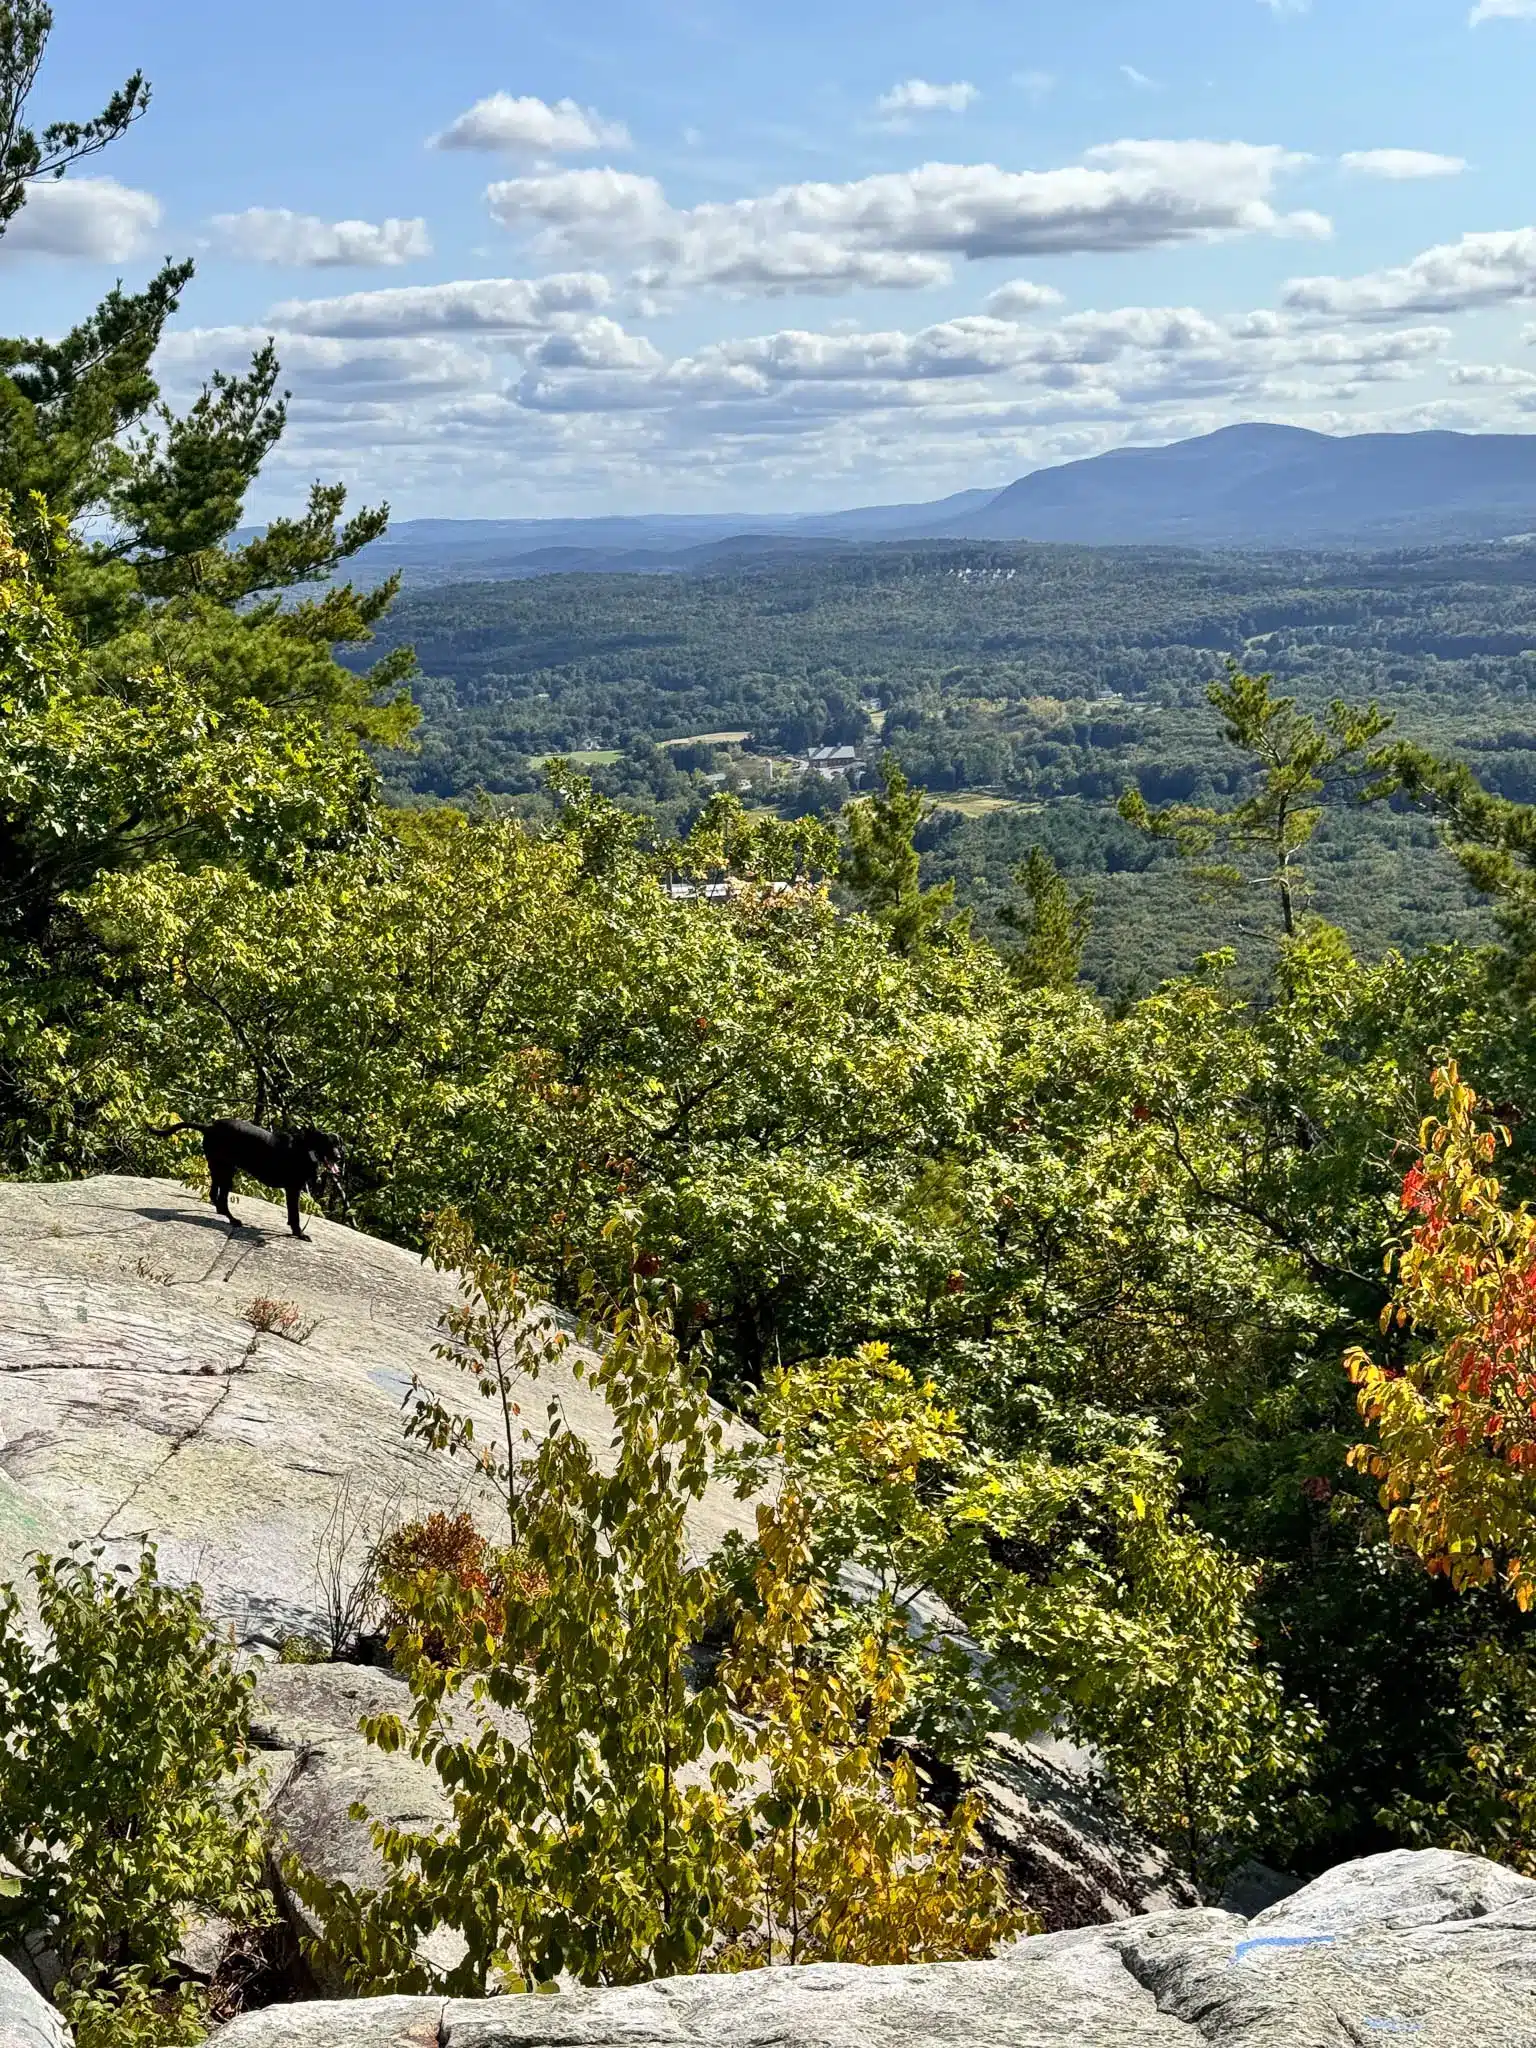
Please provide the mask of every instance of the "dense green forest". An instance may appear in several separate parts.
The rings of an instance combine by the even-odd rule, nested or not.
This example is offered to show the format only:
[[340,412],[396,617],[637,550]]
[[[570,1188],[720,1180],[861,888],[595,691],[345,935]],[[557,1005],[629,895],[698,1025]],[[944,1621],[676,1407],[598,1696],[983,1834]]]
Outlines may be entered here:
[[[421,664],[419,753],[388,768],[391,787],[420,796],[511,795],[537,814],[538,761],[551,753],[618,754],[593,766],[599,788],[679,829],[699,808],[712,774],[781,811],[828,807],[847,790],[765,772],[766,759],[824,741],[888,747],[938,807],[921,839],[929,877],[952,880],[990,928],[1026,847],[1039,842],[1098,902],[1087,969],[1107,989],[1188,966],[1209,945],[1245,942],[1241,919],[1197,903],[1165,872],[1161,850],[1121,826],[1114,803],[1131,783],[1152,803],[1236,796],[1252,773],[1207,715],[1204,692],[1227,655],[1269,672],[1304,704],[1373,700],[1394,717],[1398,734],[1470,761],[1487,788],[1525,802],[1536,796],[1536,549],[1521,545],[1362,555],[1202,555],[1169,551],[936,545],[805,552],[707,576],[563,576],[408,593],[384,627],[386,642],[414,645]],[[1392,945],[1486,933],[1488,926],[1423,819],[1357,805],[1359,782],[1332,793],[1312,872],[1316,907],[1372,956]],[[745,745],[656,746],[720,733],[749,735]]]
[[[1391,1844],[1445,1843],[1536,1868],[1536,1661],[1528,1555],[1536,1535],[1536,1171],[1536,810],[1526,802],[1528,556],[1516,551],[1343,564],[1027,552],[967,578],[957,557],[882,552],[709,581],[560,579],[401,601],[336,580],[384,514],[344,515],[339,485],[239,546],[243,501],[286,423],[270,350],[168,415],[148,365],[191,272],[174,264],[58,341],[0,340],[0,1169],[13,1176],[201,1172],[176,1119],[244,1114],[340,1134],[358,1223],[465,1275],[450,1351],[494,1394],[541,1298],[590,1319],[618,1444],[609,1475],[567,1429],[488,1460],[506,1517],[470,1574],[407,1544],[389,1640],[414,1716],[375,1735],[440,1760],[456,1819],[438,1843],[397,1831],[379,1887],[313,1887],[346,1981],[367,1989],[636,1977],[786,1959],[775,1924],[820,1930],[793,1954],[899,1961],[977,1952],[1024,1914],[975,1859],[969,1806],[925,1816],[896,1740],[969,1780],[997,1722],[1089,1743],[1123,1807],[1207,1888],[1251,1852],[1302,1873]],[[38,1565],[43,1651],[0,1596],[0,1711],[26,1738],[0,1745],[0,1928],[62,1957],[61,1993],[88,2044],[197,2038],[200,1997],[174,1956],[166,1899],[246,1915],[262,1882],[255,1818],[224,1782],[243,1752],[242,1686],[186,1589],[98,1580],[80,1558]],[[710,1398],[758,1424],[777,1489],[752,1545],[704,1562],[687,1555],[683,1517],[720,1455]],[[774,788],[733,741],[673,754],[653,741],[739,730],[779,750],[882,721],[892,757],[850,805]],[[487,1720],[480,1763],[433,1718],[449,1691],[525,1717],[528,1748]],[[963,782],[1024,806],[951,827],[924,796]],[[1154,986],[1157,966],[1211,921],[1244,942]],[[525,800],[523,812],[399,801],[480,783]],[[435,1920],[467,1932],[458,1977],[417,1952]],[[844,1910],[871,1857],[900,1908]],[[102,1727],[100,1769],[71,1769],[70,1729]],[[593,778],[532,755],[618,748]],[[0,10],[4,31],[47,35],[47,9]],[[415,1422],[446,1453],[467,1445],[445,1412]],[[154,1770],[133,1739],[156,1700]],[[937,1599],[965,1640],[924,1625]]]

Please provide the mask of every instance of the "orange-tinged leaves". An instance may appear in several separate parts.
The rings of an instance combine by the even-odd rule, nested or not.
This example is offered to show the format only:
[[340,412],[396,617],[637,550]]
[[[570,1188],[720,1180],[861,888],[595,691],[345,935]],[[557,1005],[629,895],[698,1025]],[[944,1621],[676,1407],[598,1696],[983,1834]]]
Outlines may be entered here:
[[1507,1205],[1500,1181],[1487,1171],[1508,1133],[1479,1123],[1477,1096],[1452,1064],[1433,1077],[1443,1114],[1426,1120],[1420,1132],[1421,1156],[1405,1177],[1400,1204],[1411,1228],[1395,1256],[1398,1285],[1380,1324],[1385,1335],[1403,1331],[1410,1346],[1403,1369],[1379,1364],[1357,1346],[1345,1359],[1362,1417],[1376,1427],[1377,1444],[1355,1446],[1349,1464],[1377,1479],[1394,1541],[1414,1550],[1429,1570],[1463,1589],[1501,1580],[1523,1609],[1533,1600],[1522,1562],[1536,1522],[1536,1221],[1525,1204]]

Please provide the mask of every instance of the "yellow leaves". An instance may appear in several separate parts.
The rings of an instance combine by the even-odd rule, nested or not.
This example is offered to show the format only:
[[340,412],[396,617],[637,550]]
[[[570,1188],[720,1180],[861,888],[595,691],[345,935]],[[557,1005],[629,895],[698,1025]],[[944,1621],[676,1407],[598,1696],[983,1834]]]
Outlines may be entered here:
[[845,1668],[815,1639],[826,1592],[811,1571],[811,1520],[805,1502],[791,1487],[776,1505],[758,1507],[760,1615],[744,1613],[721,1678],[740,1709],[761,1725],[755,1756],[769,1783],[757,1801],[753,1857],[760,1885],[761,1935],[728,1951],[723,1966],[819,1959],[892,1964],[984,1954],[1026,1923],[994,1866],[975,1860],[977,1809],[964,1800],[947,1824],[924,1812],[913,1762],[902,1753],[887,1776],[880,1759],[909,1689],[908,1666],[893,1624],[869,1626]]

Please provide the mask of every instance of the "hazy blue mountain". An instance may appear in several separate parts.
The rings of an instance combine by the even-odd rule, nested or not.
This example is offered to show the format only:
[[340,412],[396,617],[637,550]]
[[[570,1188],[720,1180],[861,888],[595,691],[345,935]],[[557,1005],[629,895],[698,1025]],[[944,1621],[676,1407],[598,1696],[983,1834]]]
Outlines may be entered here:
[[984,506],[996,493],[975,488],[929,504],[862,507],[834,513],[801,516],[752,514],[650,515],[540,520],[406,520],[393,522],[385,538],[364,551],[357,561],[364,572],[385,573],[400,567],[412,583],[566,572],[660,571],[706,567],[709,549],[723,544],[763,553],[796,542],[874,541],[939,532],[951,521]]
[[658,515],[552,520],[405,520],[359,558],[363,574],[403,569],[412,585],[557,573],[687,573],[793,549],[939,539],[1217,547],[1385,547],[1483,541],[1536,530],[1536,435],[1493,436],[1436,432],[1335,437],[1287,426],[1254,424],[1156,448],[1129,448],[1031,473],[1000,490],[974,489],[928,504],[863,507],[819,515]]
[[1496,538],[1536,527],[1536,435],[1494,436],[1435,432],[1334,437],[1293,427],[1247,424],[1160,448],[1131,448],[1029,474],[942,529],[952,537],[1110,544],[1182,543],[1200,546],[1398,545]]

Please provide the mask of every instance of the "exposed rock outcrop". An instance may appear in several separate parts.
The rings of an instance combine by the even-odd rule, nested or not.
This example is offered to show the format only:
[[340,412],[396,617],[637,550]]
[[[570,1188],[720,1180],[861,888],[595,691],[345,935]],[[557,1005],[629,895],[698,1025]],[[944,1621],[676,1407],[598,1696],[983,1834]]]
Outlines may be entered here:
[[1216,1909],[1174,1912],[1020,1941],[991,1962],[885,1969],[830,1966],[675,1979],[634,1988],[470,2001],[401,1998],[279,2007],[242,2016],[221,2033],[219,2048],[654,2048],[1001,2048],[1360,2048],[1377,2040],[1411,2039],[1431,2048],[1531,2048],[1536,2041],[1536,1883],[1476,1858],[1430,1851],[1394,1853],[1346,1865],[1250,1920]]
[[[453,1398],[463,1383],[431,1357],[440,1311],[454,1296],[453,1282],[404,1250],[316,1217],[308,1243],[290,1238],[280,1208],[237,1194],[235,1209],[249,1227],[233,1235],[193,1191],[169,1181],[103,1178],[74,1183],[0,1183],[0,1581],[21,1579],[25,1552],[95,1538],[124,1558],[155,1541],[163,1577],[202,1583],[211,1609],[251,1643],[324,1628],[319,1566],[341,1487],[349,1486],[356,1519],[387,1508],[408,1516],[460,1504],[473,1493],[469,1468],[406,1443],[399,1411],[414,1372]],[[603,1401],[570,1370],[571,1353],[531,1391],[524,1409],[536,1423],[553,1397],[601,1457],[612,1433]],[[712,1548],[729,1527],[751,1528],[751,1512],[721,1485],[701,1505],[692,1529],[700,1548]],[[253,1328],[243,1314],[256,1298],[292,1303],[314,1328],[301,1343]]]
[[[404,1250],[313,1217],[310,1244],[292,1241],[279,1208],[239,1194],[234,1207],[250,1227],[232,1236],[197,1194],[171,1181],[106,1178],[70,1183],[0,1183],[0,1581],[21,1578],[25,1552],[95,1537],[122,1559],[155,1541],[164,1577],[201,1582],[211,1609],[257,1650],[293,1634],[324,1634],[326,1567],[346,1578],[359,1565],[367,1527],[337,1527],[337,1494],[348,1488],[351,1521],[453,1507],[472,1495],[468,1469],[406,1443],[399,1408],[413,1373],[452,1396],[457,1378],[430,1355],[453,1283]],[[446,1817],[436,1777],[407,1757],[386,1758],[357,1732],[360,1714],[403,1703],[400,1680],[363,1666],[270,1666],[259,1674],[254,1720],[274,1822],[302,1857],[329,1877],[368,1881],[379,1874],[366,1826],[348,1815],[355,1799],[380,1817],[408,1824]],[[1075,1758],[1059,1746],[1001,1745],[985,1776],[986,1832],[1052,1930],[1192,1902],[1193,1895],[1090,1794]],[[552,1396],[601,1457],[611,1432],[602,1401],[562,1363],[523,1404],[533,1420]],[[698,1546],[711,1549],[728,1527],[750,1528],[750,1511],[723,1487],[712,1489],[693,1521]],[[296,1306],[303,1343],[253,1328],[243,1313],[260,1297]]]
[[0,1957],[0,2048],[68,2048],[70,2037],[68,2029],[59,2015],[19,1970]]

